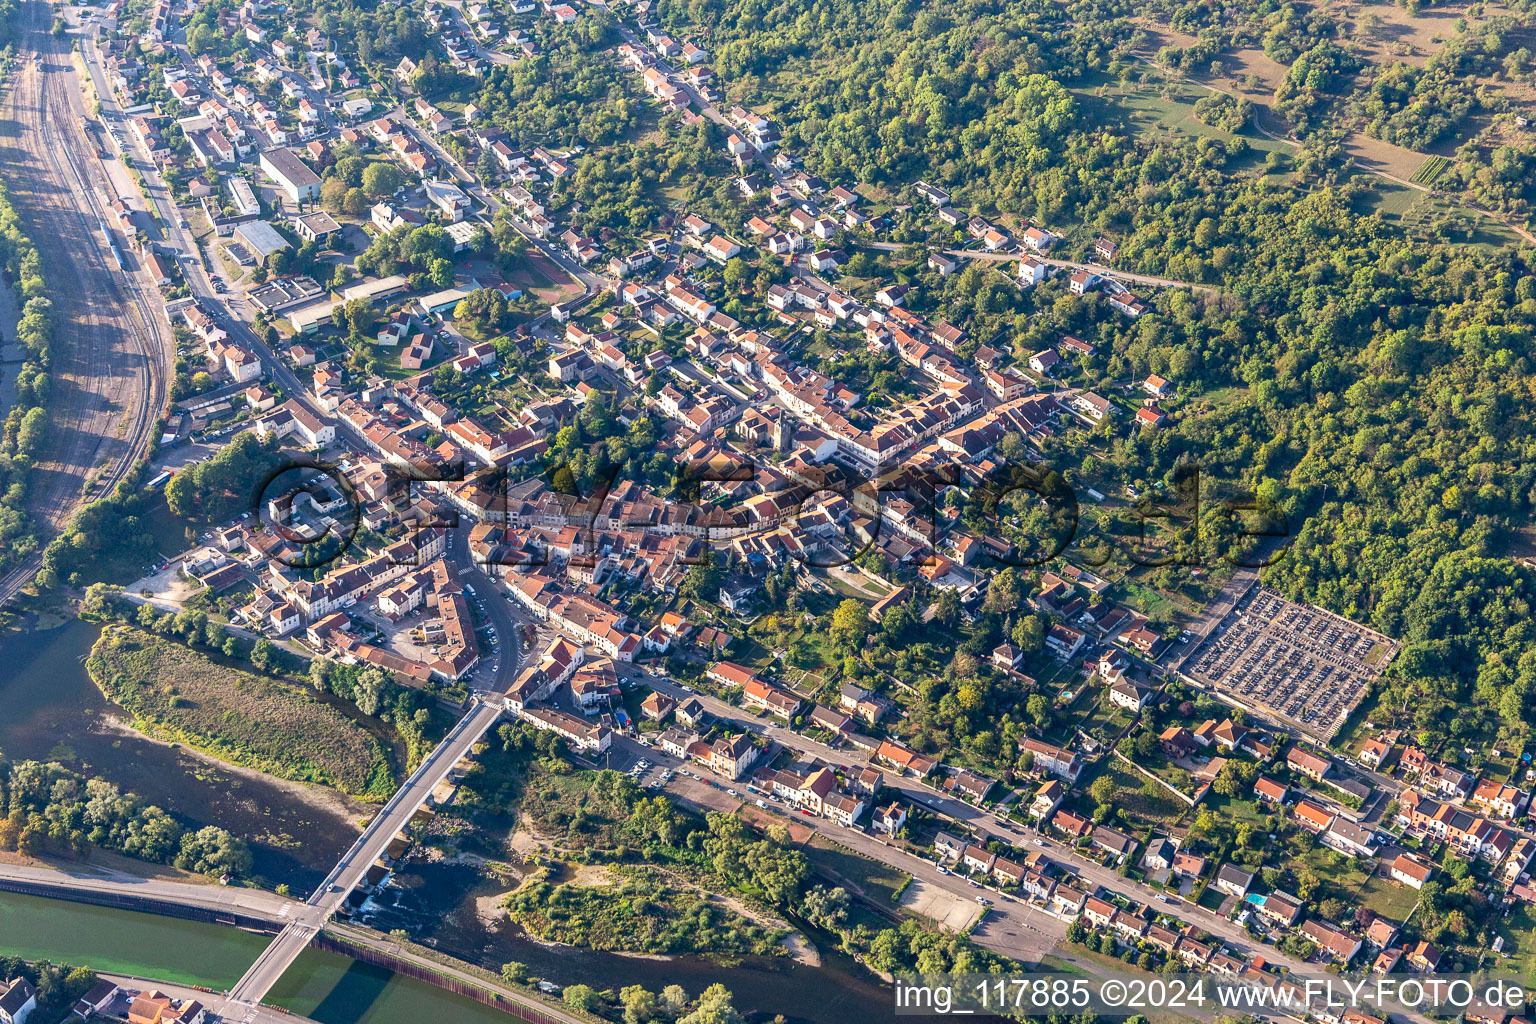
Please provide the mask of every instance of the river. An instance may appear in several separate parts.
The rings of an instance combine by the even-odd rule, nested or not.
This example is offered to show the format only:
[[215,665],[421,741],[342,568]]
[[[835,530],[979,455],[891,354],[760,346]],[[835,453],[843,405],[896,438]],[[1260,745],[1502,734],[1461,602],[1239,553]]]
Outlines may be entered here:
[[[298,892],[315,884],[348,847],[355,832],[332,814],[317,810],[278,784],[227,770],[181,750],[107,727],[114,710],[91,681],[82,663],[99,633],[96,626],[73,620],[62,627],[0,634],[0,663],[11,667],[0,682],[0,750],[11,760],[57,760],[80,772],[103,777],[165,808],[190,825],[217,824],[250,840],[258,873],[270,883],[289,882]],[[417,940],[491,970],[510,960],[522,961],[533,973],[562,985],[584,983],[601,990],[637,983],[655,991],[675,982],[694,994],[718,980],[734,993],[737,1007],[766,1020],[779,1012],[792,1021],[862,1024],[888,1020],[889,991],[848,957],[828,952],[820,969],[777,958],[743,958],[725,966],[697,956],[657,960],[542,945],[511,927],[487,928],[475,914],[475,900],[498,891],[471,868],[446,864],[410,866],[369,921],[383,930],[405,926]],[[264,945],[263,938],[229,928],[0,893],[0,953],[83,963],[106,970],[222,989],[238,978]],[[509,1021],[508,1017],[424,984],[339,957],[310,951],[286,974],[273,999],[324,1024],[419,1024],[420,1020]]]
[[834,1020],[848,1024],[873,1024],[890,1020],[890,993],[880,980],[828,943],[820,943],[823,964],[818,968],[799,964],[787,957],[744,956],[723,963],[696,956],[679,956],[664,960],[606,953],[533,941],[511,922],[489,929],[480,919],[475,902],[503,893],[507,885],[483,878],[475,868],[460,863],[405,864],[375,901],[370,899],[360,915],[381,932],[404,927],[417,941],[492,971],[509,960],[525,963],[532,974],[565,984],[584,983],[598,990],[639,984],[655,991],[676,982],[693,994],[717,981],[733,992],[738,1009],[782,1014],[790,1021]]
[[127,717],[106,700],[90,678],[83,663],[100,631],[96,625],[74,619],[59,627],[0,633],[0,664],[9,666],[0,682],[0,751],[10,760],[54,760],[84,774],[103,777],[161,807],[193,826],[216,824],[246,838],[252,846],[255,874],[272,884],[289,883],[297,892],[316,886],[354,840],[357,831],[333,812],[316,808],[277,783],[251,774],[232,771],[184,750],[111,728],[109,716]]
[[[0,954],[86,965],[98,970],[223,991],[233,984],[271,939],[229,927],[64,901],[0,892]],[[693,996],[717,981],[732,991],[737,1007],[762,1021],[781,1013],[791,1022],[887,1022],[890,994],[848,961],[817,969],[776,961],[721,968],[696,957],[662,961],[546,947],[524,940],[504,939],[497,942],[500,953],[528,964],[534,974],[605,989],[638,983],[658,992],[668,984],[680,984]],[[510,1024],[512,1017],[444,990],[340,955],[310,950],[301,955],[266,1000],[325,1024],[419,1024],[423,1021],[451,1021],[455,1024]]]
[[[223,926],[0,892],[0,954],[85,965],[105,972],[152,978],[168,983],[222,990],[233,984],[271,939]],[[514,1017],[428,984],[329,953],[307,950],[286,974],[267,1001],[326,1024],[419,1024],[442,1021],[457,1024],[510,1024]]]

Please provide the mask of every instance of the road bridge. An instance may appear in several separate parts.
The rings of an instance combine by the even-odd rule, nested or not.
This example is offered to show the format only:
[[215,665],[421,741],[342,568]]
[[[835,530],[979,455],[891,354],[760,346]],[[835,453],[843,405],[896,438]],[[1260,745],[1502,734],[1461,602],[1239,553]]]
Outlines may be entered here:
[[289,922],[229,993],[221,1014],[225,1020],[253,1023],[259,1014],[261,1001],[314,938],[396,836],[405,827],[441,781],[495,723],[503,712],[500,703],[476,703],[398,790],[305,903],[294,907]]

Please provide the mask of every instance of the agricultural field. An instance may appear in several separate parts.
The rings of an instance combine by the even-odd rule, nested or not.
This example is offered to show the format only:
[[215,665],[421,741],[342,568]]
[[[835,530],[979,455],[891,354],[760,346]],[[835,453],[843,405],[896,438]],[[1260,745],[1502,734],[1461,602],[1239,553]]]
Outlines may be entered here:
[[290,780],[325,785],[358,797],[387,797],[396,783],[386,742],[359,721],[315,697],[304,685],[261,675],[213,660],[180,644],[131,627],[111,626],[104,631],[87,660],[88,671],[105,696],[131,714],[133,726],[157,738],[184,744],[229,762]]
[[1451,165],[1451,161],[1447,158],[1435,154],[1426,159],[1413,174],[1410,180],[1415,183],[1428,186],[1433,184]]

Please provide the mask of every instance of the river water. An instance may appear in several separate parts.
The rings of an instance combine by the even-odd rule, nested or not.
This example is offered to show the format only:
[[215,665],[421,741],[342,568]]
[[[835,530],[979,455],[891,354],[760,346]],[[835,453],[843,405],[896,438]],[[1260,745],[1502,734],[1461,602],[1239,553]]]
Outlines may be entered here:
[[257,874],[272,884],[287,882],[298,892],[315,887],[355,839],[356,829],[333,813],[315,808],[278,784],[253,775],[231,771],[181,749],[109,728],[108,719],[115,711],[91,680],[83,663],[100,631],[94,624],[73,620],[57,628],[0,633],[0,664],[7,668],[0,680],[0,750],[9,760],[55,760],[86,775],[101,776],[163,808],[190,825],[218,824],[249,840]]
[[[168,810],[190,825],[217,824],[250,840],[258,873],[271,883],[287,881],[299,892],[314,886],[348,847],[356,831],[332,813],[318,810],[275,783],[219,767],[181,750],[107,728],[112,711],[82,665],[99,631],[91,624],[74,621],[56,628],[0,634],[0,663],[9,668],[0,681],[0,749],[9,759],[57,760],[82,773],[102,776]],[[487,927],[475,912],[476,899],[496,895],[498,887],[464,865],[431,864],[410,867],[370,914],[369,923],[383,930],[404,927],[420,942],[492,970],[513,959],[560,985],[584,983],[600,990],[638,983],[656,991],[676,982],[693,994],[718,981],[733,992],[737,1007],[763,1021],[780,1012],[791,1021],[872,1024],[890,1019],[888,989],[848,957],[829,953],[820,969],[796,964],[785,958],[743,958],[726,965],[695,956],[656,960],[539,944],[511,926]],[[264,945],[264,938],[229,928],[0,893],[0,953],[89,964],[100,969],[222,989],[238,978]],[[422,1021],[505,1022],[511,1018],[442,990],[331,954],[309,951],[285,976],[272,1001],[327,1024],[418,1024]]]

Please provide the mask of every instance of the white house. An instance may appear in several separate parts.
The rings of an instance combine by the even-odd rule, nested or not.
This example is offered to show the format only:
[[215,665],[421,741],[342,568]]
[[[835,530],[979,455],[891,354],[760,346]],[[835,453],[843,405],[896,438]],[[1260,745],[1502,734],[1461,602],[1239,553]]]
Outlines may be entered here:
[[37,1004],[35,988],[24,978],[18,977],[0,985],[0,1024],[23,1024]]

